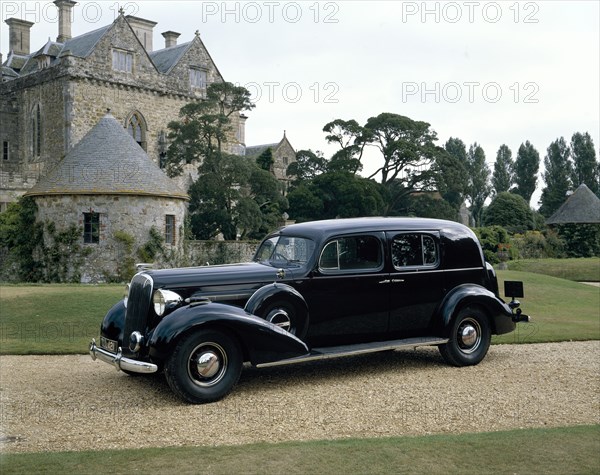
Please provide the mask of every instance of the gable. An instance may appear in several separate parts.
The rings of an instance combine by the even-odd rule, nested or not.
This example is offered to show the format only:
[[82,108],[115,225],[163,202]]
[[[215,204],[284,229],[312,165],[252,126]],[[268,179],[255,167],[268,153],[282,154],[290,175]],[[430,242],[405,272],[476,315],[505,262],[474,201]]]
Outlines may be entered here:
[[199,36],[196,36],[188,45],[183,53],[174,65],[172,65],[168,74],[169,78],[175,79],[179,84],[184,85],[189,94],[190,69],[200,69],[206,71],[207,84],[211,84],[217,82],[224,82],[223,78]]
[[[153,81],[146,75],[156,75],[158,72],[146,51],[139,41],[133,30],[122,15],[117,18],[113,24],[108,27],[93,47],[87,58],[88,67],[93,68],[93,72],[94,76],[100,79],[112,79],[115,75],[122,81],[135,83],[147,80]],[[113,51],[117,50],[132,55],[133,64],[131,73],[117,71],[113,70]]]

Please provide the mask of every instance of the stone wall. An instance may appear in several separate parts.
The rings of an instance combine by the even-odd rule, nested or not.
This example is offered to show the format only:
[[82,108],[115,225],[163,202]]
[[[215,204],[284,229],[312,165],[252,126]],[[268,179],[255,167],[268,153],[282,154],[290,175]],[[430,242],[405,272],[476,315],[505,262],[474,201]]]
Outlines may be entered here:
[[[155,197],[131,196],[85,195],[73,195],[69,196],[46,196],[34,197],[39,209],[37,219],[41,223],[54,222],[57,231],[65,230],[75,222],[81,230],[81,241],[85,255],[81,271],[81,281],[86,283],[91,282],[101,282],[119,274],[120,266],[127,257],[133,257],[135,262],[139,262],[136,250],[150,240],[150,228],[155,227],[164,237],[165,229],[165,215],[174,215],[176,223],[176,245],[165,245],[166,254],[180,254],[183,250],[183,237],[182,228],[185,211],[185,200],[180,200]],[[83,213],[92,212],[100,214],[100,239],[98,244],[83,244]],[[135,242],[132,255],[126,256],[123,244],[114,237],[118,230],[133,236]],[[45,232],[45,239],[49,245],[50,236]]]
[[259,242],[249,241],[187,241],[184,246],[186,258],[188,259],[189,265],[194,266],[237,263],[242,262],[250,262]]

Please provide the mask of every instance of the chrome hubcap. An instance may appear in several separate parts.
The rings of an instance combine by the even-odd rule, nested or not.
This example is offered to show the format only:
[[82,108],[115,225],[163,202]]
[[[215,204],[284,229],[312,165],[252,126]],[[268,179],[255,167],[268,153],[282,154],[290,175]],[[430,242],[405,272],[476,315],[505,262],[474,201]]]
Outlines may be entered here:
[[213,386],[221,381],[225,375],[227,370],[228,361],[226,352],[219,344],[212,342],[206,342],[197,346],[191,353],[188,365],[188,374],[192,382],[198,386],[207,387]]
[[213,351],[208,351],[199,355],[196,362],[197,370],[199,375],[205,378],[210,378],[214,376],[219,371],[220,365],[219,358]]
[[475,319],[468,318],[462,321],[457,331],[458,344],[461,350],[465,353],[472,353],[477,350],[481,343],[481,328],[479,324]]
[[289,332],[291,328],[291,319],[286,311],[282,309],[275,309],[270,312],[266,319],[266,320],[283,329]]

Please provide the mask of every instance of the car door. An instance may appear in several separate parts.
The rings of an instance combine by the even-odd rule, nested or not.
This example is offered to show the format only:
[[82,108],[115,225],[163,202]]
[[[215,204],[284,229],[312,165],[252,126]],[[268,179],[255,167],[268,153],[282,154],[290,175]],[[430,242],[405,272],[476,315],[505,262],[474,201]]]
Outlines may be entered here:
[[389,290],[384,283],[388,278],[384,263],[384,233],[369,233],[334,237],[324,244],[319,254],[316,267],[307,282],[307,288],[302,292],[308,304],[310,316],[309,332],[306,339],[313,346],[324,346],[369,341],[386,332],[388,323]]
[[443,274],[440,268],[440,236],[438,232],[407,232],[400,231],[386,233],[391,266],[389,279],[390,299],[390,309],[389,332],[404,338],[426,335],[432,322],[433,315],[443,296]]

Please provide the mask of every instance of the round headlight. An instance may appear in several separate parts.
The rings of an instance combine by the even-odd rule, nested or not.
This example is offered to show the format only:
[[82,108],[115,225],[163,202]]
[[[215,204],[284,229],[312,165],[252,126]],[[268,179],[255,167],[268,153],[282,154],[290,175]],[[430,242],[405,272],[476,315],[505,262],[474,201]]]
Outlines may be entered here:
[[176,293],[172,291],[161,289],[159,289],[154,292],[153,297],[153,301],[154,309],[155,313],[159,316],[163,316],[167,310],[179,304],[182,300],[181,296]]

